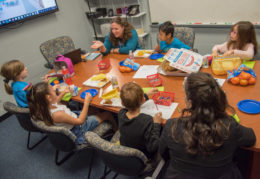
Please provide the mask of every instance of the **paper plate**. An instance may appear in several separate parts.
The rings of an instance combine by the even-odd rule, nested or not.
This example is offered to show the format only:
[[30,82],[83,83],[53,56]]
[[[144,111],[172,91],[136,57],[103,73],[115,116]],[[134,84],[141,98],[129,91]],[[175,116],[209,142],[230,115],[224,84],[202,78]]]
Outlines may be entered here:
[[243,100],[239,102],[238,103],[237,105],[240,110],[246,113],[253,114],[255,114],[260,113],[260,102],[255,100],[247,99],[245,100]]
[[86,93],[90,93],[92,97],[96,96],[98,93],[99,92],[95,89],[90,89],[83,91],[80,96],[82,99],[85,99]]
[[150,55],[150,59],[155,60],[163,57],[165,55],[158,53]]

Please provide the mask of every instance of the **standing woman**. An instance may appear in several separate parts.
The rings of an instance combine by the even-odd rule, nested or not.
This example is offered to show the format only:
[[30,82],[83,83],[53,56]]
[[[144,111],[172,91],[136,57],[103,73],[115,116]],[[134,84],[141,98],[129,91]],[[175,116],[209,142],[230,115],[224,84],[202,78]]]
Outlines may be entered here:
[[209,74],[200,72],[198,73],[192,73],[184,83],[184,87],[186,96],[187,107],[182,112],[182,117],[175,119],[168,119],[164,128],[160,140],[159,151],[162,157],[170,160],[169,165],[167,169],[165,178],[178,178],[209,179],[222,179],[227,178],[238,179],[242,178],[240,172],[234,162],[233,163],[234,154],[239,147],[252,147],[255,143],[256,139],[253,129],[245,127],[236,122],[234,118],[227,113],[229,111],[233,113],[234,109],[228,104],[226,96],[224,92],[213,77]]
[[95,49],[99,48],[101,52],[105,54],[112,53],[128,54],[131,49],[133,51],[140,48],[139,44],[138,43],[138,35],[136,31],[132,25],[128,22],[120,17],[117,17],[112,20],[111,27],[111,32],[106,36],[104,44],[100,41],[94,41],[94,44],[90,47],[94,49]]

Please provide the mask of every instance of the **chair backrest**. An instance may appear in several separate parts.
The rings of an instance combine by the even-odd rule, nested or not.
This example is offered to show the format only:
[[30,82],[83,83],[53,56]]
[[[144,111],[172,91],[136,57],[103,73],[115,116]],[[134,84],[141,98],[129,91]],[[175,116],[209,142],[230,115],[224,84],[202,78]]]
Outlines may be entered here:
[[99,137],[96,133],[90,131],[85,134],[87,140],[90,145],[91,146],[95,148],[100,155],[105,165],[109,167],[112,170],[118,173],[125,175],[132,176],[136,176],[142,173],[146,166],[146,164],[148,160],[146,156],[140,151],[135,149],[119,145],[118,144],[107,141]]
[[75,46],[73,41],[70,37],[66,36],[62,36],[60,37],[59,37],[49,40],[45,42],[40,45],[40,50],[43,55],[49,64],[50,62],[52,65],[55,60],[57,55],[61,54],[65,54],[74,50],[75,50]]
[[185,44],[192,48],[192,50],[194,46],[195,34],[195,33],[193,29],[188,27],[175,27],[174,33],[174,37],[176,37]]
[[24,108],[20,107],[13,103],[8,101],[9,102],[4,102],[3,105],[4,109],[9,112],[15,115],[17,118],[19,122],[22,127],[23,128],[28,131],[33,132],[39,132],[40,130],[38,128],[33,125],[30,115],[29,108]]
[[50,141],[54,147],[58,150],[65,152],[69,152],[75,149],[76,147],[76,142],[75,144],[76,138],[76,136],[68,129],[64,127],[56,126],[50,126],[46,125],[43,121],[37,120],[39,121],[32,120],[32,123],[38,128],[47,134]]

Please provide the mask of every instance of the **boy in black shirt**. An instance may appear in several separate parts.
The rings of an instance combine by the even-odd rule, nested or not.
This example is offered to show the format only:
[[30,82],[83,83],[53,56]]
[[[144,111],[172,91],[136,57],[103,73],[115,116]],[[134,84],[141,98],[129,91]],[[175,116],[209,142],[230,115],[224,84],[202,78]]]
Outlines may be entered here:
[[135,148],[142,151],[149,159],[158,151],[160,134],[161,128],[162,119],[162,115],[160,112],[155,115],[154,118],[151,116],[146,114],[140,113],[140,107],[145,101],[148,97],[147,95],[151,95],[159,91],[155,88],[152,89],[145,95],[141,87],[138,84],[131,82],[125,84],[122,88],[120,92],[120,96],[122,101],[122,105],[126,108],[121,109],[118,114],[120,137],[120,144],[126,146],[130,147]]

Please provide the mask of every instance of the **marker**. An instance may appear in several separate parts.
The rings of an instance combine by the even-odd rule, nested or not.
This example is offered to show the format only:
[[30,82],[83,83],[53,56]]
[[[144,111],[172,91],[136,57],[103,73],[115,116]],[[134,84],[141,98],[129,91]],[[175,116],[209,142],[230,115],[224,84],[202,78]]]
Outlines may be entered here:
[[180,109],[177,105],[177,109],[180,114],[181,110]]
[[202,24],[202,22],[196,22],[193,24]]

